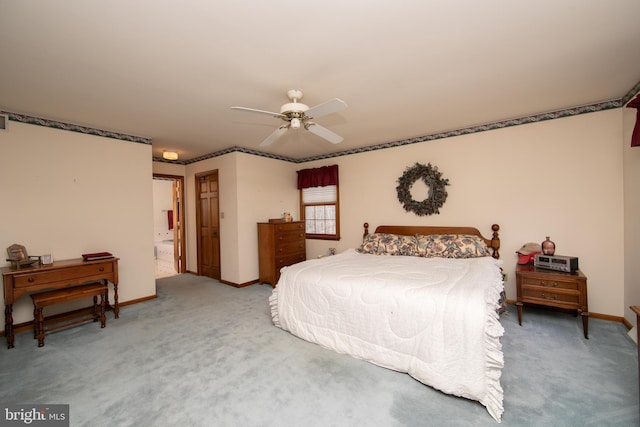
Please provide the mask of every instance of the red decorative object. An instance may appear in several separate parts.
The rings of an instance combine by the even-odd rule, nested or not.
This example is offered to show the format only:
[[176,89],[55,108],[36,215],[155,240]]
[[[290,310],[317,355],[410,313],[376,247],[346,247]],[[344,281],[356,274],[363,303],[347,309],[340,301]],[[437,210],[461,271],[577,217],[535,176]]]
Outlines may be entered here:
[[640,95],[637,95],[634,99],[627,104],[627,108],[636,108],[636,121],[634,129],[632,134],[631,141],[631,147],[640,146]]
[[555,243],[549,239],[551,238],[546,236],[546,240],[541,244],[542,249],[542,253],[546,255],[554,255],[555,251]]

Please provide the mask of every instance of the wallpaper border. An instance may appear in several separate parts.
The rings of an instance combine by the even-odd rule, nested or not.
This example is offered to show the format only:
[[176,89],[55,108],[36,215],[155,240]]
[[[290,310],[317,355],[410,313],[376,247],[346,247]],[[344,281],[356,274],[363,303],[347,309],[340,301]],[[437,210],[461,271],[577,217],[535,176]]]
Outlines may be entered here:
[[[364,147],[305,158],[297,159],[263,152],[238,146],[180,162],[182,164],[189,164],[235,152],[239,152],[296,163],[301,163],[332,158],[378,150],[447,138],[526,124],[612,109],[619,108],[624,105],[624,98],[600,102],[592,104],[532,115],[515,118],[469,127],[447,131],[406,139],[372,145]],[[177,163],[154,157],[154,161],[170,163]],[[636,88],[640,91],[640,82]]]
[[64,130],[110,138],[150,145],[152,144],[151,138],[141,137],[110,131],[72,124],[49,119],[40,118],[28,115],[9,112],[7,111],[0,111],[0,114],[6,114],[10,120],[23,123]]
[[[186,165],[232,153],[237,152],[294,163],[302,163],[362,153],[458,136],[532,123],[595,112],[618,108],[622,107],[640,91],[640,81],[622,98],[554,111],[514,118],[458,129],[451,130],[412,138],[404,139],[321,155],[298,159],[288,157],[239,146],[234,146],[205,155],[185,160],[171,161],[158,157],[153,157],[152,161],[156,162]],[[151,138],[136,136],[78,125],[0,110],[0,114],[6,114],[10,120],[30,124],[93,135],[149,145],[153,144]]]

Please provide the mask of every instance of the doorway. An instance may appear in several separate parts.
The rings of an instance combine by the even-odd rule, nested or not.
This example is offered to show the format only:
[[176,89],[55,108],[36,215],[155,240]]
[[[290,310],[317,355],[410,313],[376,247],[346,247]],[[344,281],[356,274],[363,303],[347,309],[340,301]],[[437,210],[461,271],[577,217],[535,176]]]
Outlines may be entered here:
[[220,251],[220,242],[219,197],[218,170],[212,171],[195,174],[196,193],[196,216],[198,267],[198,275],[210,277],[217,280],[221,280]]
[[184,177],[171,175],[153,174],[154,200],[154,252],[156,263],[156,279],[175,275],[186,272],[185,245],[184,202]]

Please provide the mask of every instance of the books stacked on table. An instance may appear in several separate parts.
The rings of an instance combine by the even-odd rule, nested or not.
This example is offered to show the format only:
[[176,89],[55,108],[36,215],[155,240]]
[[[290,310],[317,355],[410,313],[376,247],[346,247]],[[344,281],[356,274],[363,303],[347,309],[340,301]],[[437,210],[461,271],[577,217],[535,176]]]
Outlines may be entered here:
[[83,260],[86,261],[100,260],[103,259],[113,258],[112,254],[108,252],[95,252],[97,253],[82,254]]

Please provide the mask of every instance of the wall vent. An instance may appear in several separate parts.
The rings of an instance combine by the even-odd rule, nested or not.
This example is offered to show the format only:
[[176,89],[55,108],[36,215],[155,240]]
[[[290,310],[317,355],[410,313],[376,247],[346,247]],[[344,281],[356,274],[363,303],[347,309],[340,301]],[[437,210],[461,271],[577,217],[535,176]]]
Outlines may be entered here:
[[8,124],[9,120],[8,115],[4,114],[0,114],[0,131],[7,131],[8,129]]

